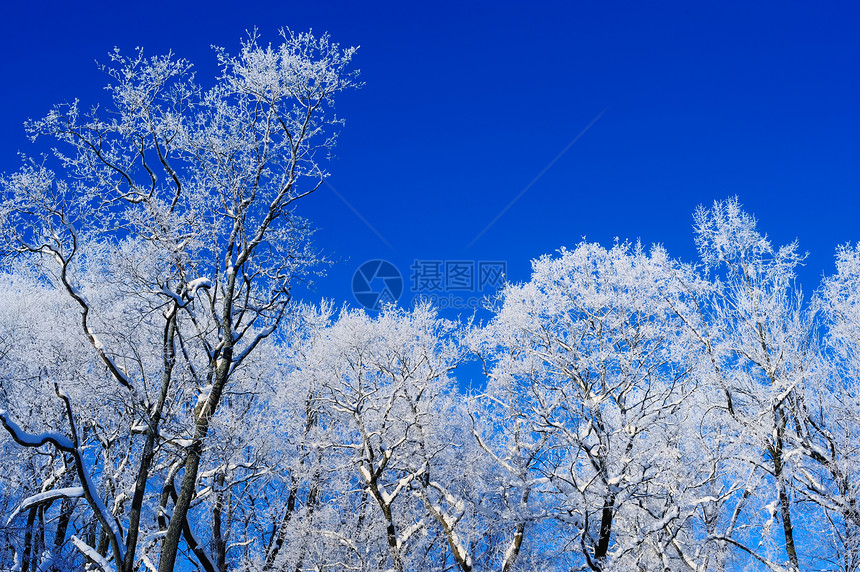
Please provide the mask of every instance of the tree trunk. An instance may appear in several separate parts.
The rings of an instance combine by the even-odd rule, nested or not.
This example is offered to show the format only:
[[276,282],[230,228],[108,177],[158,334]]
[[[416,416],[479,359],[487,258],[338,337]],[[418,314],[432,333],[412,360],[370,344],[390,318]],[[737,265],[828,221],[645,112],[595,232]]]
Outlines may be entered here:
[[774,471],[774,476],[776,480],[785,540],[785,548],[791,567],[791,571],[800,571],[799,562],[796,550],[790,507],[790,500],[786,488],[783,472],[784,467],[783,460],[783,435],[786,423],[783,411],[777,407],[774,411],[776,426],[776,437],[770,449],[770,453],[773,461]]
[[605,499],[605,503],[602,512],[598,543],[595,548],[595,559],[601,562],[605,561],[609,549],[612,526],[612,522],[614,514],[614,509],[615,495],[611,494]]
[[172,371],[175,364],[175,353],[176,315],[177,309],[174,303],[172,313],[168,316],[163,338],[163,364],[162,381],[157,403],[153,412],[147,412],[149,419],[146,431],[146,437],[136,481],[129,517],[129,527],[126,538],[126,546],[127,550],[125,560],[122,564],[122,572],[134,572],[134,564],[137,541],[139,533],[140,517],[150,469],[155,455],[155,448],[158,436],[160,419],[166,400],[172,377]]
[[32,549],[32,537],[33,527],[35,520],[37,507],[34,506],[30,509],[27,520],[24,538],[24,544],[21,561],[22,563],[21,572],[28,572],[30,564],[30,556]]
[[173,572],[182,529],[186,521],[191,502],[196,491],[197,479],[204,441],[208,433],[210,419],[217,407],[228,378],[229,369],[232,364],[233,351],[231,345],[226,345],[219,361],[210,395],[197,416],[195,423],[195,433],[191,444],[188,448],[184,474],[180,491],[168,527],[162,549],[158,572]]
[[295,508],[295,504],[297,493],[297,483],[294,479],[288,497],[286,511],[280,522],[273,531],[273,538],[266,556],[263,568],[263,572],[269,572],[272,568],[279,552],[285,540],[288,526]]
[[224,502],[224,493],[222,488],[224,483],[224,476],[222,472],[214,480],[216,485],[219,487],[216,493],[216,500],[213,509],[213,548],[215,555],[215,561],[217,572],[227,572],[226,559],[226,540],[223,533],[222,526],[222,513]]
[[61,510],[58,518],[58,522],[53,544],[55,552],[58,551],[65,542],[67,531],[76,502],[76,499],[64,497],[61,503]]

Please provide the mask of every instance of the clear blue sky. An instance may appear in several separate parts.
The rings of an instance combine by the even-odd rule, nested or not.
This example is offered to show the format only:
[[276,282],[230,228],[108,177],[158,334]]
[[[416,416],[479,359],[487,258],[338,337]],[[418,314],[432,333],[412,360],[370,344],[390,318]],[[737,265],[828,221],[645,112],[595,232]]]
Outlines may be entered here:
[[[252,2],[34,2],[6,6],[0,22],[0,78],[0,171],[17,168],[16,151],[28,149],[21,122],[44,114],[53,103],[77,97],[88,103],[103,97],[104,78],[93,64],[115,46],[128,50],[140,45],[152,54],[169,50],[194,61],[202,78],[216,71],[211,43],[235,50],[246,29],[258,26],[265,39],[276,41],[278,27],[329,32],[340,44],[361,45],[356,61],[367,87],[341,97],[337,111],[347,119],[328,180],[375,231],[327,187],[302,205],[302,212],[318,224],[317,244],[342,262],[317,282],[316,294],[355,304],[349,288],[355,268],[367,259],[387,258],[405,274],[407,292],[412,260],[506,260],[510,279],[527,280],[531,258],[585,238],[609,244],[615,236],[663,243],[673,255],[690,260],[694,255],[690,216],[695,205],[736,194],[776,243],[798,239],[811,256],[801,278],[809,292],[823,272],[831,272],[834,246],[860,237],[860,9],[852,2],[567,2],[535,4],[462,3]],[[590,123],[591,127],[530,187],[521,193]],[[468,245],[519,194],[520,198],[472,246]]]

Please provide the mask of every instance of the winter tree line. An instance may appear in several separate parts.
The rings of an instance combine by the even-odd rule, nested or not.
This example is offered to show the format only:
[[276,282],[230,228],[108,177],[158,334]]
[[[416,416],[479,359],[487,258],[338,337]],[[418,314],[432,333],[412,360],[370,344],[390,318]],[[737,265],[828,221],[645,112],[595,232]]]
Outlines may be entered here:
[[0,223],[4,261],[0,313],[0,569],[27,572],[58,570],[151,571],[577,571],[860,570],[860,459],[860,245],[837,249],[836,272],[804,299],[794,279],[803,258],[796,243],[775,248],[734,198],[717,202],[693,215],[699,261],[683,263],[659,248],[619,241],[609,247],[586,242],[533,261],[530,281],[504,286],[481,323],[444,320],[428,305],[372,313],[292,301],[290,288],[319,269],[322,258],[308,243],[312,228],[293,208],[327,176],[322,164],[341,124],[333,109],[334,96],[361,85],[349,65],[354,52],[321,37],[284,31],[279,45],[263,44],[252,34],[236,55],[218,49],[220,75],[207,86],[198,85],[187,60],[114,52],[105,68],[110,102],[85,108],[75,100],[26,125],[34,139],[51,142],[52,156],[24,159],[20,171],[3,176]]

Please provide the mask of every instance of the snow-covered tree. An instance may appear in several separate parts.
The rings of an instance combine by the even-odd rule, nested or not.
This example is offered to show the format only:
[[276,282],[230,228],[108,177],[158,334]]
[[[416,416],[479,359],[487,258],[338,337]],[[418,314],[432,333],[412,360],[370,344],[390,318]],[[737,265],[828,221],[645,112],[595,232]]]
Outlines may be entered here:
[[[348,525],[342,512],[334,526],[317,515],[312,528],[347,545],[343,529],[353,529],[350,542],[362,539],[365,562],[355,565],[363,569],[425,570],[449,559],[463,570],[471,570],[471,557],[465,542],[471,535],[464,496],[474,484],[469,471],[463,471],[465,413],[458,405],[456,385],[448,375],[461,358],[453,333],[454,324],[437,318],[427,306],[419,306],[409,313],[390,307],[374,320],[362,312],[343,312],[335,322],[319,331],[296,364],[296,369],[287,386],[304,384],[314,414],[315,442],[327,459],[325,474],[316,473],[313,483],[331,504],[341,503],[342,510],[358,509]],[[355,559],[362,550],[353,550]]]
[[799,446],[809,461],[799,470],[800,494],[814,502],[827,517],[818,519],[821,524],[817,538],[828,564],[841,571],[860,570],[860,450],[860,338],[860,246],[844,245],[837,249],[835,275],[826,278],[816,296],[815,306],[820,315],[824,330],[818,371],[807,384],[798,430]]
[[[698,208],[695,216],[696,242],[713,286],[709,296],[702,299],[705,326],[694,333],[711,363],[711,372],[701,374],[706,385],[723,391],[721,430],[714,435],[739,463],[722,464],[723,473],[729,480],[728,488],[739,482],[747,483],[722,531],[712,534],[772,569],[781,569],[780,560],[785,560],[789,570],[799,570],[801,557],[813,553],[811,546],[804,551],[792,520],[799,507],[792,498],[798,453],[794,434],[799,412],[803,405],[803,388],[812,371],[815,349],[812,345],[811,317],[795,284],[795,270],[803,259],[796,242],[779,248],[773,247],[767,237],[757,231],[755,218],[743,211],[736,198],[714,203],[711,209]],[[751,521],[760,521],[755,512],[768,514],[766,521],[756,526],[736,527],[736,522],[746,514]],[[771,535],[772,526],[777,519],[781,525],[782,539]]]
[[[309,245],[311,228],[293,209],[325,180],[322,158],[334,144],[340,122],[332,110],[335,95],[358,84],[348,67],[353,54],[322,37],[284,31],[279,46],[264,45],[252,33],[235,57],[217,49],[221,72],[211,85],[199,86],[185,60],[114,52],[108,66],[110,104],[84,109],[77,101],[57,107],[27,129],[54,145],[53,158],[25,159],[19,172],[0,177],[0,298],[0,451],[0,568],[22,572],[82,569],[124,572],[329,570],[392,571],[684,570],[857,571],[860,566],[860,392],[860,245],[839,247],[836,270],[806,303],[794,281],[803,257],[795,243],[776,249],[734,198],[694,213],[698,265],[676,261],[661,247],[618,241],[609,248],[588,242],[534,260],[529,281],[504,287],[483,324],[442,320],[430,306],[387,307],[377,314],[295,303],[290,292],[323,261]],[[463,395],[456,370],[472,357],[483,365],[486,383]]]
[[[19,172],[3,177],[0,216],[2,247],[8,261],[25,258],[41,270],[40,279],[65,293],[79,319],[78,329],[101,364],[81,371],[92,383],[109,384],[123,421],[104,429],[103,406],[90,410],[67,390],[63,373],[48,369],[56,388],[53,406],[64,411],[48,426],[27,429],[19,423],[28,413],[18,408],[2,412],[3,425],[19,445],[68,457],[89,508],[100,524],[98,547],[75,536],[74,544],[99,568],[128,570],[154,566],[149,556],[157,545],[159,571],[173,571],[182,535],[203,569],[227,567],[197,542],[187,516],[204,492],[224,485],[223,471],[201,474],[217,409],[246,374],[243,367],[289,313],[290,288],[321,260],[309,246],[310,226],[293,212],[295,203],[318,188],[326,174],[319,162],[334,143],[339,122],[333,111],[333,97],[357,83],[348,68],[354,49],[343,50],[327,38],[284,31],[279,46],[261,45],[255,33],[243,42],[238,56],[217,50],[221,72],[210,87],[196,84],[190,63],[171,55],[146,58],[141,50],[129,56],[116,51],[103,69],[109,76],[110,105],[84,108],[76,101],[55,107],[45,118],[28,125],[31,136],[53,138],[56,167],[28,158]],[[86,451],[91,439],[100,440],[101,450],[115,464],[116,474]],[[157,516],[164,528],[142,537],[143,521]],[[164,489],[157,495],[149,484],[157,471]],[[30,354],[34,364],[46,356]]]
[[[565,544],[558,543],[556,558],[582,559],[589,568],[602,571],[611,566],[672,566],[669,561],[679,556],[682,529],[692,500],[685,497],[686,474],[678,463],[685,457],[681,443],[694,384],[685,327],[679,313],[690,297],[677,278],[682,269],[659,247],[648,253],[639,244],[617,243],[611,250],[585,242],[573,250],[562,249],[558,258],[544,257],[534,262],[532,279],[525,284],[507,286],[501,295],[498,312],[481,335],[491,370],[486,399],[495,405],[488,414],[504,417],[486,421],[493,429],[482,436],[482,447],[510,474],[521,519],[508,555],[518,549],[526,522],[552,518]],[[527,506],[537,496],[544,497],[540,509]]]

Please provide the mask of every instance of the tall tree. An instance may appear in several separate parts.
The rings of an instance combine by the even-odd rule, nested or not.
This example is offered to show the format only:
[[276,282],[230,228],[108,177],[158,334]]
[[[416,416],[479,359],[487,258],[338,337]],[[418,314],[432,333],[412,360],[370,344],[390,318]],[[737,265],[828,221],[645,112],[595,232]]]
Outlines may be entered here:
[[802,485],[799,493],[817,505],[827,518],[819,518],[821,533],[816,535],[819,545],[831,548],[823,556],[837,555],[826,560],[838,562],[840,570],[847,571],[860,569],[860,466],[857,461],[860,450],[860,333],[860,245],[845,244],[836,250],[836,274],[826,277],[816,295],[814,304],[823,325],[823,347],[820,353],[816,372],[807,381],[798,417],[797,430],[798,445],[809,462],[802,467],[798,478]]
[[[454,439],[465,424],[461,410],[455,406],[456,388],[448,374],[457,364],[461,355],[453,335],[454,324],[439,319],[428,306],[418,306],[410,312],[389,308],[374,319],[361,312],[345,312],[330,326],[320,331],[297,364],[297,376],[314,386],[313,393],[324,419],[320,423],[330,428],[322,438],[329,456],[345,455],[343,460],[352,469],[341,478],[352,487],[360,487],[366,512],[365,526],[383,530],[388,566],[401,571],[427,566],[428,554],[451,559],[461,570],[471,570],[471,557],[462,537],[465,506],[460,493],[470,473],[462,464],[462,440]],[[343,495],[343,487],[329,477],[327,495]]]
[[[534,494],[554,496],[550,517],[567,524],[587,568],[599,571],[624,561],[630,566],[653,566],[680,550],[678,531],[686,518],[680,479],[680,430],[675,421],[682,418],[695,388],[680,311],[690,298],[675,276],[682,271],[659,247],[648,253],[639,245],[620,243],[609,249],[585,242],[573,250],[562,249],[557,259],[547,256],[533,262],[533,278],[525,284],[507,286],[501,294],[499,309],[484,333],[491,369],[487,395],[509,419],[500,425],[504,433],[484,437],[500,442],[501,446],[482,445],[517,481],[518,496],[524,504]],[[523,525],[518,524],[507,555],[515,555],[522,541]]]
[[[131,490],[109,492],[123,509],[109,509],[91,478],[93,470],[81,449],[82,437],[75,424],[75,403],[57,387],[68,421],[64,435],[26,432],[5,412],[2,417],[5,427],[20,444],[33,448],[48,443],[72,456],[86,498],[111,546],[112,566],[130,572],[137,567],[140,524],[155,454],[163,440],[160,426],[167,407],[176,408],[175,399],[186,400],[181,480],[168,522],[160,550],[159,571],[173,571],[181,535],[188,530],[187,514],[198,491],[199,470],[212,420],[233,377],[262,341],[275,332],[288,310],[291,285],[321,259],[309,246],[310,225],[294,213],[295,203],[319,188],[326,174],[319,161],[335,141],[339,121],[332,111],[335,95],[358,84],[348,68],[355,49],[343,50],[326,37],[284,31],[279,46],[261,45],[255,33],[243,42],[237,56],[217,50],[221,72],[210,88],[196,85],[190,63],[171,55],[147,58],[140,50],[129,57],[116,51],[103,69],[110,77],[110,105],[83,110],[77,101],[55,107],[45,118],[27,125],[32,137],[50,136],[56,143],[57,170],[50,170],[44,161],[26,160],[20,172],[4,177],[0,218],[6,259],[29,256],[74,303],[80,315],[80,330],[140,422],[129,428],[136,475]],[[137,341],[135,313],[146,316],[160,334]],[[98,549],[80,542],[81,551],[104,568],[109,565]]]
[[[777,513],[782,526],[782,552],[790,570],[799,570],[802,551],[792,518],[795,507],[792,497],[794,474],[792,463],[798,456],[793,427],[805,380],[811,373],[813,358],[810,315],[795,284],[797,266],[804,260],[796,242],[777,248],[756,228],[756,219],[742,210],[737,198],[715,202],[710,209],[700,208],[695,213],[696,241],[702,261],[710,272],[713,288],[701,304],[706,305],[707,334],[699,330],[696,336],[708,355],[712,366],[710,384],[723,390],[724,408],[730,419],[732,445],[746,465],[734,477],[741,482],[749,471],[753,482],[766,481],[774,493],[769,508],[772,522]],[[762,539],[751,537],[741,540],[725,535],[724,539],[775,570],[779,568],[764,554],[758,553],[750,543],[762,544]],[[735,510],[740,512],[754,490],[748,487]],[[766,489],[759,488],[758,492],[769,496]]]

